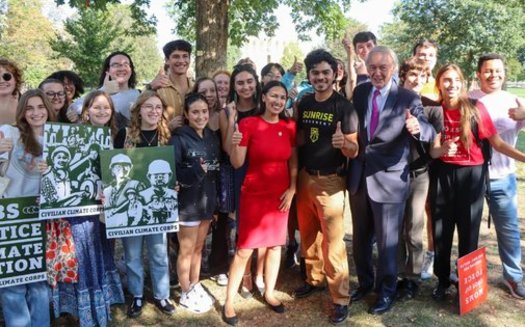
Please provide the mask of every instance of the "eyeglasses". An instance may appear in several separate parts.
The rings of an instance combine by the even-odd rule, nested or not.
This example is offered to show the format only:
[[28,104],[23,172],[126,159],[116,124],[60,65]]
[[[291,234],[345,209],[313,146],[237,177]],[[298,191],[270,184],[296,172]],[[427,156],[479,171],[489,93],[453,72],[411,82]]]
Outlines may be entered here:
[[14,76],[10,73],[5,73],[1,75],[2,79],[7,82],[8,81],[10,81],[13,77]]
[[130,68],[130,63],[126,62],[124,63],[114,63],[110,64],[110,67],[113,68],[117,69],[124,68]]
[[50,91],[49,92],[45,92],[46,96],[50,98],[52,98],[56,97],[61,98],[65,97],[66,93],[62,91],[58,92],[54,92]]
[[142,106],[141,107],[141,108],[149,112],[158,111],[156,112],[161,112],[163,110],[163,106],[161,105],[154,106],[152,105],[147,104]]

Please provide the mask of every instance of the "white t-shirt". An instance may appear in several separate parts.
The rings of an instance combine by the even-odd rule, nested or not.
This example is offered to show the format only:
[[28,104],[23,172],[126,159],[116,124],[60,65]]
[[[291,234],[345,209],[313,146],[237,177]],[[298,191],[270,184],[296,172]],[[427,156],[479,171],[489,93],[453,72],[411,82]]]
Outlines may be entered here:
[[[140,94],[139,90],[133,89],[128,89],[128,90],[116,93],[110,96],[115,107],[115,111],[123,115],[126,119],[130,120],[130,111],[132,106]],[[79,115],[81,114],[82,106],[85,98],[84,96],[74,101],[71,105]]]
[[[4,198],[9,198],[27,196],[34,196],[39,195],[41,175],[37,168],[38,161],[43,159],[41,156],[37,157],[25,152],[25,148],[20,139],[20,133],[17,127],[9,125],[2,125],[0,129],[3,133],[5,138],[11,138],[13,141],[13,147],[10,153],[4,153],[0,155],[0,158],[6,158],[9,156],[10,161],[6,173],[6,177],[10,179],[10,181],[3,195]],[[41,137],[37,140],[41,143],[43,142]]]
[[[494,124],[498,133],[503,140],[510,145],[515,146],[520,130],[525,127],[525,121],[515,121],[508,116],[508,109],[517,107],[516,101],[517,97],[508,92],[503,90],[487,94],[483,93],[480,89],[469,93],[470,98],[478,99],[486,108]],[[489,167],[491,179],[498,179],[503,178],[515,172],[515,160],[494,150],[491,162]]]

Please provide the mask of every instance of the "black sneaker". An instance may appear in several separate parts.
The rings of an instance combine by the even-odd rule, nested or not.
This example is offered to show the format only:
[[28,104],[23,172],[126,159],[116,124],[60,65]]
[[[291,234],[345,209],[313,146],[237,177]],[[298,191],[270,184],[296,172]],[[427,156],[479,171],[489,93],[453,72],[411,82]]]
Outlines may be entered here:
[[335,325],[337,325],[341,324],[345,322],[348,316],[348,307],[349,306],[345,305],[334,304],[333,307],[333,311],[330,317],[330,322]]
[[160,310],[164,313],[168,315],[172,315],[174,314],[176,310],[174,305],[173,305],[169,299],[165,299],[161,300],[154,299],[154,302],[157,307]]
[[135,297],[132,301],[128,308],[127,315],[131,318],[135,318],[141,315],[143,306],[143,298],[141,297]]

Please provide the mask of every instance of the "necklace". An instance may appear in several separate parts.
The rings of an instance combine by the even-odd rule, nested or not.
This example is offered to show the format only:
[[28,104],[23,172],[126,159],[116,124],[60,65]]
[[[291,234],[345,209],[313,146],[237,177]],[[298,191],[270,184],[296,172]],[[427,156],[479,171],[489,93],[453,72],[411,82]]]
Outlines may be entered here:
[[140,133],[140,134],[144,140],[148,145],[149,146],[151,146],[157,136],[158,132],[158,130],[155,130],[155,132],[153,136],[148,140],[141,130]]

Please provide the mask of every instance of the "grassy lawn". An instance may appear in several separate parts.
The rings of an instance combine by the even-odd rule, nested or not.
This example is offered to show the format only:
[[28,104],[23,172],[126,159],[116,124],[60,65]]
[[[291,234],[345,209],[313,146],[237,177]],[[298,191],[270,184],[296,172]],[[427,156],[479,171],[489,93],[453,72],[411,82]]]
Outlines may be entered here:
[[508,90],[507,91],[515,95],[520,97],[525,98],[525,88],[508,88]]
[[[436,278],[421,283],[419,296],[412,300],[395,304],[391,311],[381,316],[372,316],[365,311],[374,300],[373,294],[366,299],[350,306],[350,316],[344,326],[360,326],[364,327],[385,326],[425,326],[462,327],[525,326],[525,301],[520,301],[511,297],[502,283],[502,268],[498,253],[495,228],[487,229],[486,216],[481,228],[479,245],[487,247],[487,254],[489,281],[489,293],[487,302],[467,315],[460,317],[457,312],[457,307],[452,298],[444,303],[437,303],[431,299],[431,293],[437,282]],[[280,327],[295,326],[331,326],[327,318],[331,308],[331,301],[327,292],[317,293],[306,299],[295,300],[292,295],[294,289],[303,284],[296,269],[281,269],[277,286],[277,297],[284,302],[287,310],[284,315],[275,314],[267,308],[259,295],[247,301],[238,296],[235,305],[240,321],[239,326],[261,327],[272,326]],[[110,326],[129,326],[227,326],[221,322],[221,307],[225,298],[225,288],[217,286],[212,280],[205,280],[203,284],[217,300],[214,310],[204,314],[194,314],[178,306],[176,314],[170,317],[160,313],[152,303],[151,284],[147,279],[145,283],[147,303],[141,317],[137,319],[127,319],[125,305],[116,305],[112,307],[112,322]],[[347,211],[345,218],[346,241],[351,277],[351,288],[356,287],[357,281],[352,257],[351,242],[352,235],[350,215]],[[519,180],[519,199],[525,199],[525,164],[518,164],[517,173]],[[521,233],[525,236],[525,201],[519,201]],[[75,322],[66,318],[61,318],[57,326],[76,326]],[[525,151],[525,133],[521,134],[517,147]],[[171,297],[177,304],[181,293],[172,289]],[[525,242],[521,241],[521,246],[525,254]],[[453,261],[458,253],[455,250]]]

